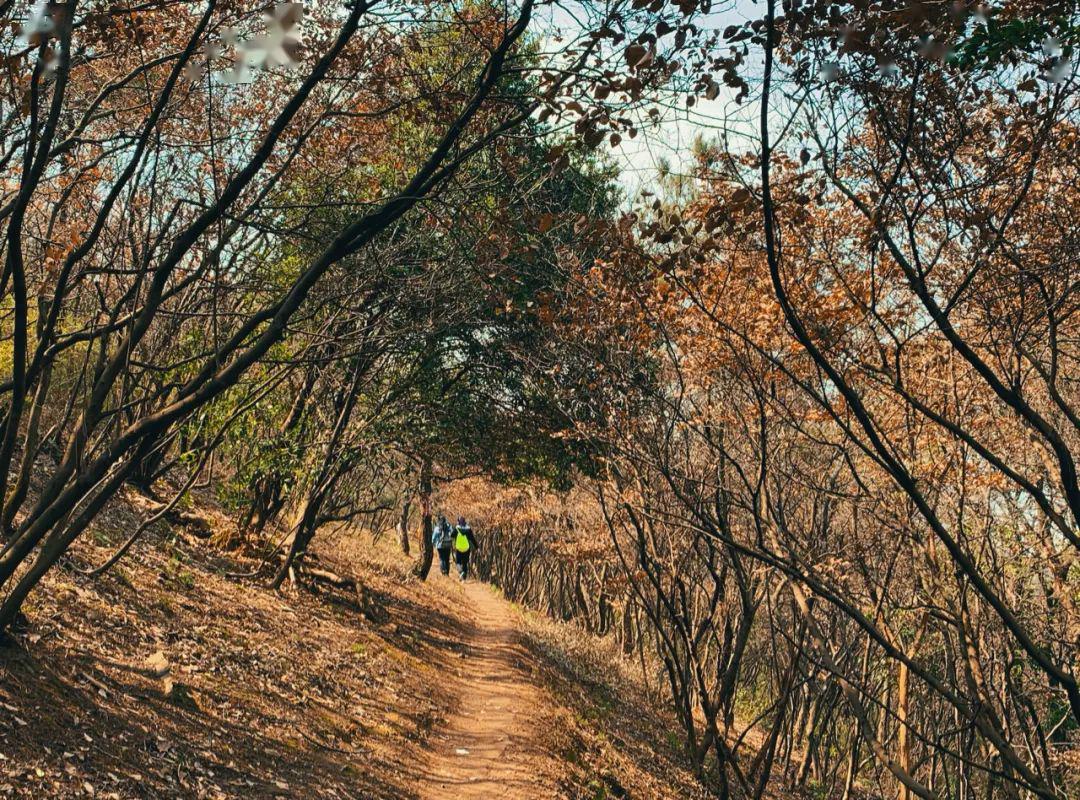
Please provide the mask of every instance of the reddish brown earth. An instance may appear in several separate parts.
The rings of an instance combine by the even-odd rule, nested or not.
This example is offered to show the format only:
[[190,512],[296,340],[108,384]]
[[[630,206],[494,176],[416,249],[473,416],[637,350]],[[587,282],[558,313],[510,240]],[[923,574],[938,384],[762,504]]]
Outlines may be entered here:
[[[27,605],[27,624],[0,648],[0,798],[278,798],[380,800],[455,798],[686,798],[698,794],[668,736],[672,721],[650,704],[605,661],[586,661],[578,654],[594,644],[573,627],[556,625],[512,607],[487,586],[439,577],[423,584],[410,575],[411,563],[387,539],[373,546],[369,535],[323,536],[317,543],[320,567],[358,579],[363,591],[309,585],[276,593],[266,588],[265,577],[235,577],[257,571],[258,558],[223,555],[210,541],[161,523],[110,573],[94,581],[74,568],[101,563],[147,513],[136,496],[116,504],[75,548],[71,562],[52,573]],[[216,532],[231,523],[211,508],[202,510]]]
[[[432,754],[421,795],[424,799],[455,798],[461,799],[501,797],[513,800],[554,796],[557,782],[550,776],[558,772],[558,765],[542,743],[543,726],[538,724],[552,714],[530,668],[530,654],[524,647],[507,604],[485,586],[471,582],[463,587],[462,601],[469,604],[474,618],[452,682],[459,704],[447,724],[433,735]],[[454,580],[440,577],[439,582]]]

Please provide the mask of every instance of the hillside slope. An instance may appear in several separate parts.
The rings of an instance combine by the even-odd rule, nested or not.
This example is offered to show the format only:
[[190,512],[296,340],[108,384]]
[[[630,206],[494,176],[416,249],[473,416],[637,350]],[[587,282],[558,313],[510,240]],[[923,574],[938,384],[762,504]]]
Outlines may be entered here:
[[426,584],[409,577],[409,562],[387,543],[375,546],[355,536],[323,540],[317,548],[322,566],[357,579],[361,589],[320,586],[274,593],[245,575],[260,566],[256,559],[225,557],[204,539],[161,524],[113,570],[95,581],[75,568],[101,562],[142,518],[135,495],[106,513],[66,568],[55,572],[27,606],[28,623],[0,649],[0,796],[144,798],[426,798],[453,797],[689,797],[694,784],[665,738],[670,722],[660,710],[641,708],[640,694],[578,677],[592,668],[558,652],[558,629],[513,608],[485,586],[436,577]]

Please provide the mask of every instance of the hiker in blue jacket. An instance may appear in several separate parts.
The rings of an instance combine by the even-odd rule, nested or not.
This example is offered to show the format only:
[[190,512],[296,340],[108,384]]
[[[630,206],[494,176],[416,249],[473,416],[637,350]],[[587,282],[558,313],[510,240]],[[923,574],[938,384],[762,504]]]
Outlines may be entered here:
[[451,550],[453,546],[453,531],[445,516],[440,514],[432,532],[432,543],[439,556],[440,570],[443,575],[449,575]]
[[453,548],[456,565],[462,581],[468,580],[469,560],[472,552],[477,546],[475,535],[463,516],[459,516],[453,532]]

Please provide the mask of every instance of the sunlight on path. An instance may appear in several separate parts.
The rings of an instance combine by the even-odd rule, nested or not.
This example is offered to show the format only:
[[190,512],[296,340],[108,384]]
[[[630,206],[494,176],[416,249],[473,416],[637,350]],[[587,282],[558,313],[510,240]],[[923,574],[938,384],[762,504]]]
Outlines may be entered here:
[[463,587],[476,618],[471,640],[467,642],[456,679],[449,684],[461,693],[459,710],[433,738],[433,753],[427,770],[422,775],[419,796],[425,800],[440,800],[444,798],[550,798],[556,790],[546,778],[549,757],[534,740],[542,697],[528,674],[526,651],[516,642],[512,618],[506,603],[483,584],[469,583]]

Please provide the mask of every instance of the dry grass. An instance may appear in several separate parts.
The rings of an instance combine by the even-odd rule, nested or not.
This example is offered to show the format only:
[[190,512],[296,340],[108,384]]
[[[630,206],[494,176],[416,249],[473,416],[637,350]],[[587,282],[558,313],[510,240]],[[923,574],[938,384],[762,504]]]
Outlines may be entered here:
[[[259,558],[224,555],[212,545],[231,522],[206,502],[196,510],[210,522],[215,536],[197,540],[182,529],[159,523],[110,573],[94,581],[75,568],[101,563],[148,513],[144,498],[129,492],[106,511],[75,547],[67,564],[52,571],[27,604],[28,624],[0,649],[0,796],[31,798],[365,798],[415,798],[432,756],[432,746],[458,703],[446,686],[474,622],[456,587],[418,582],[392,540],[373,545],[366,535],[320,535],[315,548],[323,567],[359,579],[364,592],[324,588],[269,591],[266,580],[228,576],[257,570]],[[521,613],[528,670],[546,688],[548,697],[534,722],[566,799],[705,797],[685,768],[669,716],[648,703],[631,667],[606,645],[573,628]]]
[[542,668],[543,680],[555,699],[556,718],[547,731],[550,746],[565,763],[564,790],[571,797],[592,800],[631,798],[642,800],[688,800],[713,796],[696,781],[688,768],[671,714],[648,699],[640,681],[640,672],[617,652],[613,641],[597,639],[571,624],[561,624],[533,612],[523,611],[519,614],[526,643]]
[[[434,674],[452,653],[459,624],[441,612],[425,586],[407,577],[407,565],[388,548],[366,548],[362,573],[343,542],[327,549],[327,563],[339,572],[361,575],[369,603],[365,614],[355,593],[336,590],[271,592],[259,581],[227,578],[225,572],[252,572],[257,560],[226,557],[162,524],[110,573],[95,582],[70,568],[54,570],[26,606],[30,624],[0,651],[0,795],[21,797],[208,798],[232,797],[411,798],[429,732],[449,714],[451,700],[438,691]],[[99,563],[142,517],[130,498],[113,506],[75,549],[72,563]],[[156,653],[164,654],[174,686],[170,694],[151,666]]]

